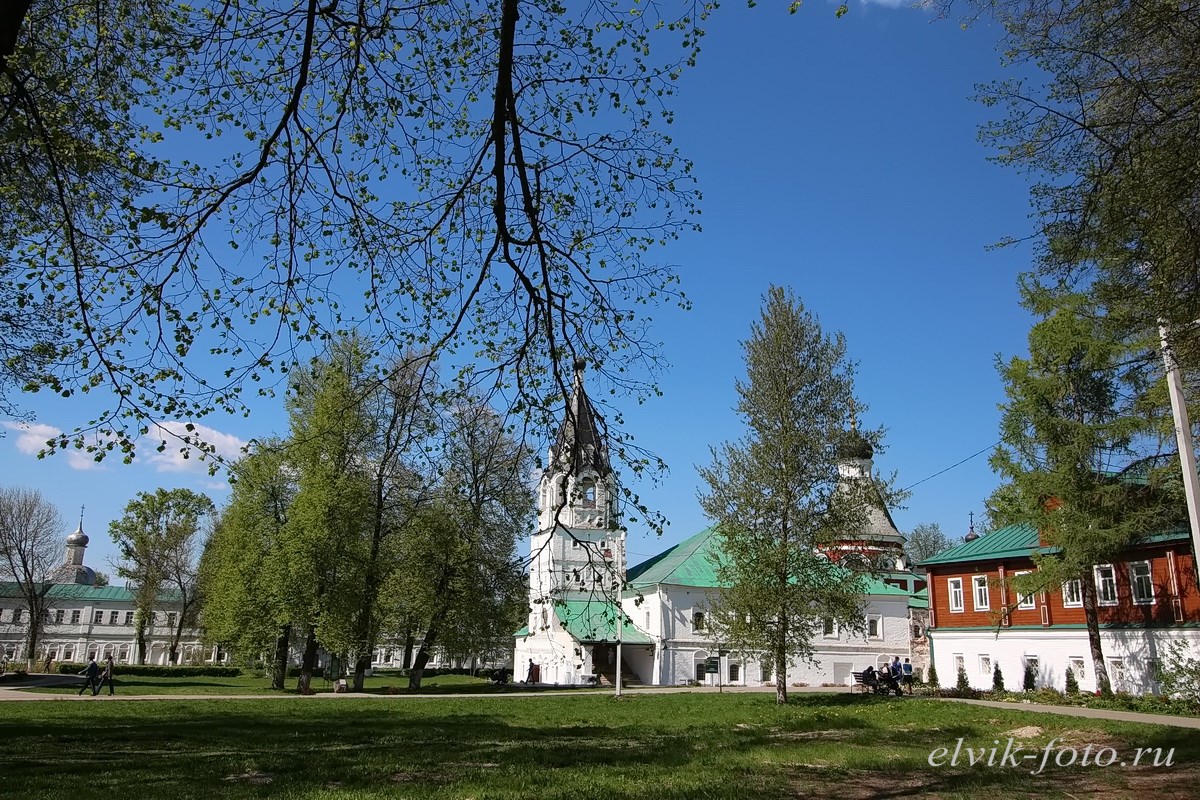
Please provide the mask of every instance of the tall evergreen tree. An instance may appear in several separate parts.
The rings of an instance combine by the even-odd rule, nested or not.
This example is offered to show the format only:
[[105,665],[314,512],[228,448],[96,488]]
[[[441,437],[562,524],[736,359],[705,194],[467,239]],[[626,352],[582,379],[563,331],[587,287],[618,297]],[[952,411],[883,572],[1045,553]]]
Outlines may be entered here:
[[1043,543],[1057,549],[1051,555],[1035,555],[1038,571],[1015,582],[1022,595],[1054,587],[1072,580],[1079,580],[1098,687],[1106,693],[1110,687],[1100,637],[1094,565],[1110,561],[1143,535],[1156,531],[1180,516],[1172,497],[1172,471],[1163,469],[1154,416],[1162,410],[1151,394],[1157,375],[1152,330],[1140,329],[1096,304],[1088,295],[1049,290],[1030,283],[1023,287],[1024,305],[1042,318],[1029,332],[1029,358],[1015,357],[999,366],[1009,400],[1002,406],[1001,443],[992,458],[992,465],[1011,482],[997,490],[990,512],[997,523],[1026,522],[1037,526]]
[[822,619],[831,617],[850,629],[861,628],[863,577],[832,562],[818,550],[835,532],[853,529],[865,523],[868,498],[865,484],[839,480],[840,434],[851,419],[853,363],[847,358],[843,335],[825,336],[816,318],[786,289],[770,287],[760,319],[743,345],[747,364],[747,380],[737,382],[738,410],[748,429],[742,440],[712,448],[712,465],[699,471],[709,490],[699,498],[704,511],[717,524],[725,558],[717,567],[724,589],[714,601],[713,617],[723,642],[739,649],[764,651],[774,664],[777,703],[787,703],[787,662],[812,657],[814,636]]

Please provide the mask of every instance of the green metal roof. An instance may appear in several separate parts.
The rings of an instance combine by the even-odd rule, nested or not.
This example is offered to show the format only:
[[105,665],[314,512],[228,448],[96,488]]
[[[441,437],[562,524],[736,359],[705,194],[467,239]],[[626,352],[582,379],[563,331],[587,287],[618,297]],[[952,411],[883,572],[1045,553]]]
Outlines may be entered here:
[[[639,589],[658,584],[705,588],[721,588],[723,584],[718,580],[717,565],[724,559],[720,538],[715,527],[711,527],[626,571],[629,586]],[[878,577],[865,576],[863,594],[882,596],[909,596],[912,592],[884,582],[883,577],[901,577],[913,580],[919,577],[911,573],[886,573]]]
[[996,560],[1007,558],[1027,556],[1038,547],[1038,531],[1034,526],[1027,523],[1019,523],[1004,527],[983,535],[971,542],[965,542],[922,561],[921,565],[941,564],[968,561]]
[[928,609],[929,605],[928,598],[928,589],[923,589],[918,592],[915,592],[910,599],[909,604],[909,608],[916,609]]
[[651,644],[650,638],[636,628],[616,604],[607,601],[595,600],[554,601],[555,613],[565,629],[576,639],[581,642],[617,642],[617,620],[619,616],[622,620],[620,639],[625,644]]
[[[125,587],[111,586],[96,587],[76,584],[52,584],[46,594],[47,598],[86,601],[101,601],[134,602],[134,591]],[[18,584],[14,582],[0,582],[0,598],[23,598]],[[177,589],[164,589],[159,592],[158,597],[159,602],[176,602],[180,600],[180,595]]]
[[710,527],[657,555],[627,570],[627,581],[631,586],[640,587],[662,584],[707,588],[717,588],[721,585],[718,580],[715,560],[721,557],[720,541],[715,527]]
[[[986,534],[973,541],[963,543],[922,561],[920,565],[928,565],[993,560],[1028,556],[1034,553],[1046,554],[1058,552],[1058,548],[1039,546],[1038,530],[1032,525],[1027,523],[1016,523]],[[1141,545],[1188,539],[1191,535],[1186,529],[1149,534],[1140,537],[1130,546],[1135,547]]]
[[514,637],[521,637],[529,635],[529,630],[528,625],[524,626],[513,634]]

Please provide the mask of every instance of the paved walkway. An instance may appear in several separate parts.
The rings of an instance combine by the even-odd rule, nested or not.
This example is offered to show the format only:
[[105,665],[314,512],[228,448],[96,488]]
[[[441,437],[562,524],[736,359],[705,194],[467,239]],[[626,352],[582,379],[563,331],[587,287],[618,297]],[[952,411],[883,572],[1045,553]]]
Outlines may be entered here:
[[[553,697],[611,694],[612,688],[591,689],[516,691],[497,693],[429,694],[403,694],[394,695],[324,692],[308,696],[293,694],[173,694],[141,695],[119,694],[110,697],[106,692],[94,697],[89,695],[30,693],[14,690],[11,685],[0,684],[0,701],[114,702],[119,701],[222,700],[296,700],[378,701],[432,699],[511,698]],[[1019,702],[1008,702],[954,698],[939,698],[943,702],[955,702],[1014,711],[1054,714],[1085,718],[1200,729],[1200,718]],[[624,690],[628,694],[676,693],[681,692],[718,693],[774,692],[774,687],[725,687],[720,690],[714,687],[665,687],[637,687]],[[74,676],[41,676],[33,675],[20,686],[81,686],[83,680]],[[835,687],[792,687],[788,693],[845,693],[846,689]]]

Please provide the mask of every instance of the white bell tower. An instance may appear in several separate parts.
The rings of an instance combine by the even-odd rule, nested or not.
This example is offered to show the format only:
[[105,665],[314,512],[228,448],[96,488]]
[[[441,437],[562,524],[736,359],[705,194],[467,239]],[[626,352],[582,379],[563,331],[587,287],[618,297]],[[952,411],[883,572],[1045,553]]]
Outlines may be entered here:
[[616,497],[617,485],[610,461],[602,420],[595,411],[583,387],[584,361],[575,362],[574,384],[559,433],[548,454],[547,466],[538,486],[539,526],[531,541],[530,596],[533,607],[530,622],[531,632],[543,623],[537,610],[550,599],[616,598],[625,574],[625,532],[618,527]]

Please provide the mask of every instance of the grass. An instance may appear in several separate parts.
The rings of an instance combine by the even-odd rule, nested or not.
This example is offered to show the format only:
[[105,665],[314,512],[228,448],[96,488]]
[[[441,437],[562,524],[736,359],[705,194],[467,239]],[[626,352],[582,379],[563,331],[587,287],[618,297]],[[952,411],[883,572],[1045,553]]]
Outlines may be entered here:
[[[272,694],[269,678],[246,675],[238,677],[166,677],[127,675],[123,676],[118,673],[115,680],[115,689],[119,694],[140,695],[259,695]],[[494,692],[498,693],[504,690],[485,679],[462,675],[443,675],[423,679],[421,694],[440,694]],[[368,694],[389,694],[391,689],[407,694],[407,678],[391,676],[373,676],[366,679],[364,689]],[[82,677],[75,686],[24,689],[20,691],[48,694],[76,694],[82,685]],[[333,683],[316,677],[311,685],[316,693],[333,692]],[[296,694],[297,680],[289,677],[285,693]],[[108,688],[104,686],[103,693],[107,694]]]
[[[1102,792],[1110,797],[1193,796],[1200,742],[1193,730],[1079,719],[918,699],[888,699],[842,694],[799,694],[788,707],[775,707],[771,694],[631,694],[618,701],[602,695],[524,698],[296,698],[269,700],[108,702],[104,701],[4,703],[0,709],[0,797],[48,799],[99,796],[151,798],[291,798],[339,800],[377,798],[684,799],[757,800],[814,795],[831,798],[926,796],[949,797],[1071,797]],[[1088,743],[1115,747],[1123,758],[1136,747],[1175,748],[1174,768],[1050,768],[1036,777],[1026,768],[929,766],[929,752],[964,738],[964,746],[988,747],[1010,735],[1021,735],[1030,749],[1057,738],[1081,748]]]

